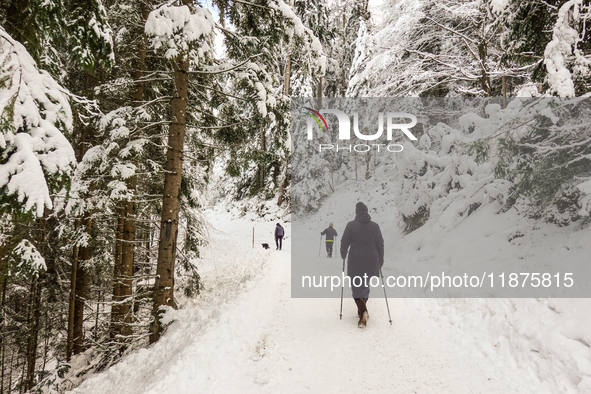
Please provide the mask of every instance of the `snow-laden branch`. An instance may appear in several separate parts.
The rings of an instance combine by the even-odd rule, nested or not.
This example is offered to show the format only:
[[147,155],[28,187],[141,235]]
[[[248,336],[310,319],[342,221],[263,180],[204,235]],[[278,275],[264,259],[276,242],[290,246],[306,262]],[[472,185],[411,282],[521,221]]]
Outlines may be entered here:
[[260,52],[259,54],[253,55],[244,61],[234,66],[227,68],[227,69],[211,71],[193,71],[191,70],[187,73],[194,74],[212,75],[225,73],[236,69],[241,67],[248,63],[254,58],[258,57],[262,55]]
[[39,217],[43,215],[44,208],[53,209],[47,177],[69,177],[76,163],[74,152],[69,142],[62,133],[69,133],[72,128],[72,113],[68,100],[68,93],[46,72],[38,69],[35,62],[23,45],[12,39],[0,26],[0,79],[3,83],[0,88],[0,189],[8,195],[14,195],[24,211],[32,211]]
[[187,5],[177,6],[165,4],[150,12],[145,25],[145,32],[150,38],[150,44],[153,49],[157,50],[161,48],[165,49],[164,56],[170,60],[179,56],[188,56],[193,62],[199,59],[212,49],[208,42],[212,39],[215,22],[209,10],[202,8],[197,8],[193,14]]
[[582,0],[570,0],[560,7],[558,14],[558,18],[553,29],[553,36],[552,41],[547,44],[544,53],[544,63],[548,72],[547,80],[551,88],[558,96],[565,97],[571,97],[575,96],[575,87],[571,72],[567,66],[570,60],[573,56],[573,47],[575,58],[589,66],[590,62],[583,58],[576,47],[576,44],[580,41],[579,34],[569,23],[570,20],[578,21]]
[[426,19],[432,22],[443,29],[448,31],[456,35],[457,35],[465,40],[469,41],[474,44],[478,45],[478,42],[462,33],[449,27],[444,25],[433,19],[427,16],[425,16]]

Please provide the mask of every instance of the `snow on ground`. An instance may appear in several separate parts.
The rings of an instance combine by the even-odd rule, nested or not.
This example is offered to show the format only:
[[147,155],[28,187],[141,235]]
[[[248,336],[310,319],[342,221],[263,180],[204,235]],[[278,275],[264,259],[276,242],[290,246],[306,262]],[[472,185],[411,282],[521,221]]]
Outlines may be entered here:
[[[343,320],[339,320],[339,299],[291,299],[290,294],[290,263],[291,225],[286,223],[286,236],[283,251],[263,250],[260,243],[272,244],[275,221],[255,222],[245,219],[230,219],[229,213],[218,209],[207,213],[214,227],[212,243],[204,252],[200,269],[206,289],[197,299],[188,302],[170,316],[176,320],[157,344],[127,356],[118,364],[84,382],[74,393],[124,393],[128,394],[197,393],[339,393],[343,392],[434,393],[547,393],[570,392],[585,392],[585,380],[575,379],[588,367],[588,337],[571,340],[560,339],[568,330],[579,332],[581,309],[559,310],[565,305],[557,301],[531,300],[476,300],[390,299],[393,325],[389,324],[384,299],[377,295],[369,301],[370,320],[367,329],[356,328],[356,309],[350,297],[345,298]],[[255,249],[251,248],[253,226],[255,230]],[[564,373],[567,367],[580,373]]]
[[[558,267],[562,273],[574,266],[587,263],[591,254],[588,228],[581,228],[576,223],[560,228],[554,225],[520,216],[514,209],[499,215],[500,206],[492,204],[481,208],[453,227],[442,224],[444,217],[433,218],[417,230],[405,236],[400,225],[401,221],[392,201],[391,192],[381,190],[381,182],[366,181],[361,183],[350,182],[326,200],[318,212],[297,226],[314,233],[309,237],[319,243],[314,228],[325,228],[331,220],[341,234],[347,221],[352,220],[355,203],[360,200],[367,204],[373,219],[380,225],[386,241],[384,275],[415,274],[421,265],[441,261],[441,270],[459,272],[478,266],[515,272],[515,268],[525,262],[531,272]],[[540,393],[591,393],[591,315],[591,299],[508,298],[509,288],[500,292],[496,289],[495,298],[474,299],[454,298],[399,300],[393,302],[417,305],[429,314],[431,323],[462,337],[456,346],[479,354],[495,365],[494,377],[501,377],[513,392]],[[589,288],[588,278],[576,277],[577,285]],[[389,288],[388,296],[395,292]]]

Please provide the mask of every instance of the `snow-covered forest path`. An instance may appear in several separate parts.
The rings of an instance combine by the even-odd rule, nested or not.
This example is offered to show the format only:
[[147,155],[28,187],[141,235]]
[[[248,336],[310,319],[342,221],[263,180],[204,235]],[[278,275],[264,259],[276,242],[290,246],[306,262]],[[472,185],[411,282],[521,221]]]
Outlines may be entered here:
[[[357,329],[356,307],[350,297],[345,298],[343,319],[339,321],[339,299],[292,299],[290,295],[290,227],[286,224],[286,238],[283,251],[262,250],[260,242],[271,242],[274,223],[255,222],[256,250],[251,247],[253,223],[246,220],[231,220],[218,212],[211,219],[216,229],[212,244],[204,253],[203,260],[210,263],[202,269],[206,290],[198,300],[188,302],[183,309],[174,312],[173,317],[177,320],[155,346],[135,352],[110,369],[88,380],[74,392],[81,393],[158,393],[360,393],[365,392],[410,393],[503,393],[516,391],[504,385],[515,380],[502,375],[482,353],[461,345],[463,339],[451,330],[447,330],[431,317],[433,300],[390,299],[393,325],[389,324],[383,294],[373,294],[368,305],[370,317],[367,329]],[[340,261],[334,258],[335,270],[340,271]]]

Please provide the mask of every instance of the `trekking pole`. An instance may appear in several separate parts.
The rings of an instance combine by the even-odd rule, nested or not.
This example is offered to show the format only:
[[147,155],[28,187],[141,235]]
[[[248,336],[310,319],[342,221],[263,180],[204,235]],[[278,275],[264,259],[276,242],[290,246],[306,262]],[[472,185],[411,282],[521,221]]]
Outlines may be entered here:
[[319,258],[321,254],[322,238],[322,233],[321,235],[319,245]]
[[345,258],[343,258],[343,265],[342,274],[343,272],[342,279],[343,279],[342,284],[341,296],[340,315],[340,320],[342,320],[342,313],[343,303],[344,285],[344,276],[345,262]]
[[380,273],[382,280],[382,285],[384,292],[385,299],[388,313],[389,319],[390,324],[392,325],[392,321],[389,308],[388,301],[387,297],[384,283],[384,279],[383,274],[381,268],[380,269]]

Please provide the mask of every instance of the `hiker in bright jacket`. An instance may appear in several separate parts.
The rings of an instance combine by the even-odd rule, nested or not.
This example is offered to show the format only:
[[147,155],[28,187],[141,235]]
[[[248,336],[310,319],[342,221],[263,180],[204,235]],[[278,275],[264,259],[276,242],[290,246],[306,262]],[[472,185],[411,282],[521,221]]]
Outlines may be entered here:
[[281,250],[282,248],[282,239],[284,235],[284,229],[279,223],[276,224],[275,232],[276,250]]
[[338,235],[336,230],[333,227],[333,223],[330,223],[328,228],[321,232],[321,235],[326,235],[325,241],[327,254],[327,257],[330,258],[332,257],[333,245],[334,245],[335,237]]

